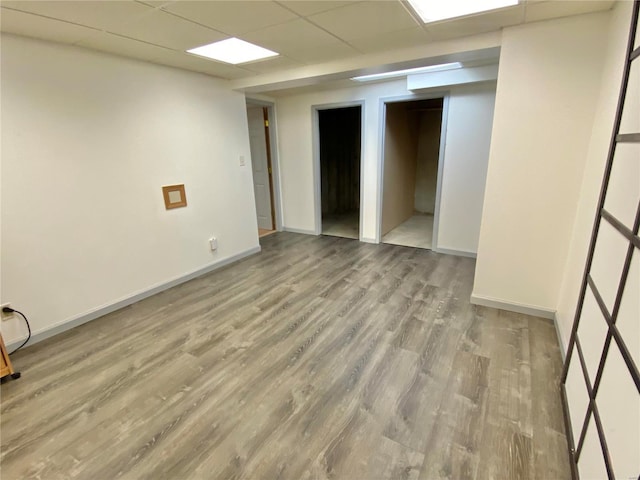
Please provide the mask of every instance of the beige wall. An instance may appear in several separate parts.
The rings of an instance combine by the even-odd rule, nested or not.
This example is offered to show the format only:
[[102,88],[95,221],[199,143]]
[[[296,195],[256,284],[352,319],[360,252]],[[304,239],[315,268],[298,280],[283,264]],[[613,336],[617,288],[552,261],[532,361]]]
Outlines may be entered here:
[[557,308],[565,263],[568,253],[574,219],[600,84],[609,13],[600,13],[559,19],[506,28],[503,34],[494,118],[474,286],[473,301],[512,305],[550,317]]
[[414,208],[417,212],[434,214],[435,208],[439,150],[440,142],[442,110],[429,111],[421,112],[420,116],[419,125],[415,190],[415,199]]
[[384,162],[384,176],[382,218],[382,236],[411,217],[414,211],[414,197],[416,178],[416,161],[418,150],[416,114],[408,112],[405,104],[388,104],[386,114]]

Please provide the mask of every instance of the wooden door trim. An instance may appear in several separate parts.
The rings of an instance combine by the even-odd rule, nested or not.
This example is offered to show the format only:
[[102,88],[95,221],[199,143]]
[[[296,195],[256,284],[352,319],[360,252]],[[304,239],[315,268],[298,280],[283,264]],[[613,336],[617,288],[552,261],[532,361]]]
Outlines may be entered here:
[[271,229],[276,230],[275,214],[273,176],[273,172],[271,152],[271,146],[269,126],[268,108],[263,106],[263,116],[265,132],[266,148],[268,176],[269,188],[270,202],[271,214]]

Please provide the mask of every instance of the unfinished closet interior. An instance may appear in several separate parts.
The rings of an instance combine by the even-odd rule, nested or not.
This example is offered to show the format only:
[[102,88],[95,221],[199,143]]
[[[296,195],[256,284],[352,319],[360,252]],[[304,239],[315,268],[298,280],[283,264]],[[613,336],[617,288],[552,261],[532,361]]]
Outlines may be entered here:
[[433,248],[434,216],[436,212],[438,173],[443,106],[443,98],[430,99],[386,104],[384,148],[383,193],[381,228],[382,241],[386,243],[428,249]]
[[359,238],[360,198],[361,131],[361,106],[318,110],[319,144],[320,162],[322,234],[357,239]]

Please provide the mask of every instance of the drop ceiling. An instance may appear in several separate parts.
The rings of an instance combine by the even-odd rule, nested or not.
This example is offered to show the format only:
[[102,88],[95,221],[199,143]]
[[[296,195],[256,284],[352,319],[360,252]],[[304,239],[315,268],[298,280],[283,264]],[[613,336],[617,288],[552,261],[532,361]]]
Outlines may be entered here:
[[[614,1],[575,0],[551,1],[528,0],[515,7],[424,25],[417,20],[401,0],[347,1],[320,0],[246,1],[192,1],[188,0],[168,1],[48,1],[0,1],[0,25],[3,32],[73,45],[198,72],[229,80],[243,79],[343,59],[356,58],[371,54],[498,30],[506,26],[609,9]],[[234,66],[189,55],[184,50],[231,37],[231,35],[281,53],[277,58]]]

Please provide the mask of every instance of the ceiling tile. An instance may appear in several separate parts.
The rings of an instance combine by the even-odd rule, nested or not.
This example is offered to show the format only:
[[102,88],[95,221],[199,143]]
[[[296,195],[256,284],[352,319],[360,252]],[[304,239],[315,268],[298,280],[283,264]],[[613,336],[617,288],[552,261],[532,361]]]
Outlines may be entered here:
[[185,50],[203,45],[227,38],[227,35],[189,21],[160,10],[111,30],[111,32],[121,34],[126,36],[177,50]]
[[242,35],[242,39],[272,50],[281,53],[293,46],[297,49],[317,47],[337,42],[337,39],[323,30],[302,19],[295,20],[262,29]]
[[57,42],[66,43],[74,43],[97,33],[97,30],[70,23],[46,18],[41,16],[8,9],[2,8],[0,15],[0,25],[3,32],[10,33]]
[[174,2],[178,0],[134,0],[140,3],[145,4],[150,6],[154,8],[159,8]]
[[183,69],[204,73],[224,79],[236,79],[255,75],[255,73],[242,68],[224,64],[181,52],[165,51],[150,60],[151,62]]
[[341,42],[336,42],[336,43],[324,46],[304,49],[295,49],[294,46],[289,50],[282,52],[292,59],[308,64],[315,63],[322,63],[347,57],[359,55],[359,52],[347,45]]
[[598,11],[607,10],[612,7],[614,1],[605,1],[587,0],[585,1],[576,0],[572,1],[544,1],[528,2],[525,6],[525,21],[530,22],[543,20]]
[[373,1],[359,3],[310,16],[309,20],[341,38],[347,40],[368,37],[388,32],[408,29],[419,25],[398,1]]
[[162,8],[166,10],[199,23],[231,35],[237,35],[288,21],[296,18],[295,14],[273,2],[267,1],[178,1]]
[[[609,9],[615,1],[585,0],[562,1],[529,0],[520,6],[429,24],[423,30],[398,0],[350,1],[316,0],[248,1],[138,0],[58,1],[2,0],[1,31],[64,43],[74,43],[84,47],[200,72],[226,79],[235,79],[317,63],[323,63],[369,53],[424,44],[433,41],[498,30],[503,27],[521,23]],[[241,66],[233,66],[188,55],[183,50],[223,39],[230,34],[281,53],[280,57]]]
[[201,72],[210,75],[220,78],[230,80],[244,78],[257,75],[255,73],[248,71],[238,67],[228,66],[211,62],[207,65],[203,66]]
[[425,44],[431,42],[431,36],[420,27],[415,27],[405,30],[385,33],[360,39],[350,40],[350,44],[364,53],[371,53],[393,49],[397,49]]
[[266,73],[280,70],[284,70],[304,66],[304,64],[300,62],[284,56],[279,56],[264,60],[242,65],[242,67],[257,73]]
[[303,16],[307,16],[356,3],[356,1],[344,1],[322,0],[285,0],[283,1],[276,2],[293,11],[299,15]]
[[317,93],[321,91],[334,90],[346,88],[351,88],[361,86],[362,84],[349,79],[343,79],[341,80],[329,81],[321,83],[316,83],[309,85],[285,88],[281,88],[276,90],[269,90],[266,94],[273,97],[284,97],[292,95],[298,95],[308,93]]
[[520,24],[524,22],[524,5],[505,8],[495,11],[427,24],[426,29],[432,35],[435,40],[441,40],[489,32],[492,31],[497,31],[504,27]]
[[175,67],[189,69],[189,70],[198,71],[204,67],[203,64],[208,61],[199,57],[181,52],[170,51],[166,51],[150,59],[152,62]]
[[157,56],[168,49],[131,39],[108,33],[102,33],[93,37],[81,41],[77,43],[78,46],[129,57],[148,60]]
[[3,1],[2,5],[15,9],[62,20],[103,30],[110,30],[130,21],[137,16],[141,16],[149,13],[154,10],[147,5],[131,1]]

